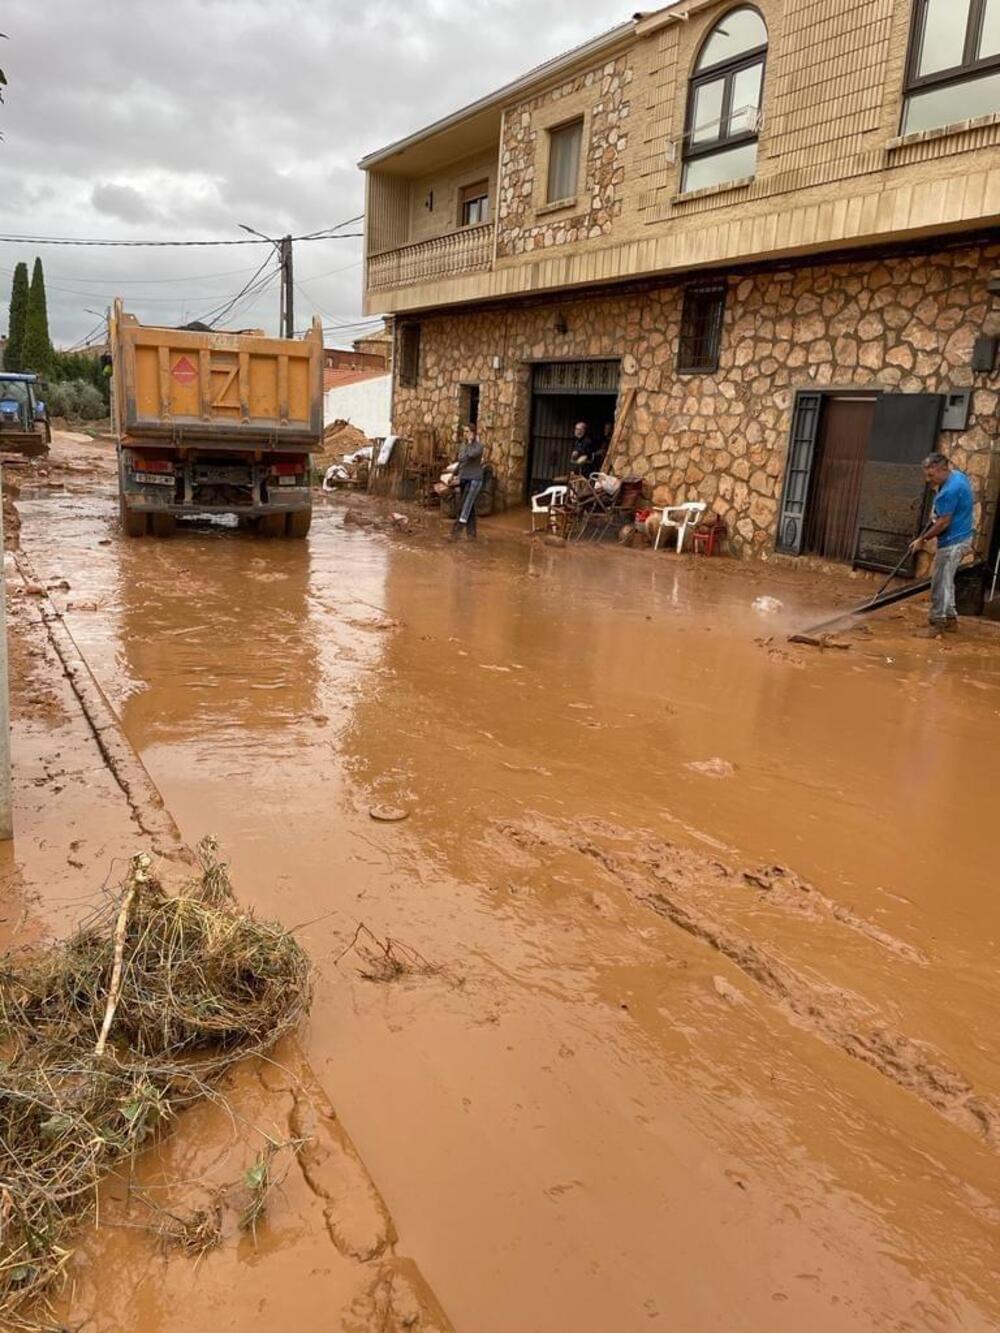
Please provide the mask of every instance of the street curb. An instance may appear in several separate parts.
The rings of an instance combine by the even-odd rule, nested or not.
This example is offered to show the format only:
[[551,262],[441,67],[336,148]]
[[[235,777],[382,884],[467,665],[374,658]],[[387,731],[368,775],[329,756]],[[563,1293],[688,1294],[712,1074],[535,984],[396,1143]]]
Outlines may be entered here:
[[[171,861],[189,865],[195,864],[195,858],[138,755],[125,735],[118,718],[85,661],[60,612],[47,594],[32,599],[38,602],[41,621],[89,726],[106,765],[123,793],[142,834],[150,839],[154,853]],[[23,550],[11,553],[23,585],[43,586]]]

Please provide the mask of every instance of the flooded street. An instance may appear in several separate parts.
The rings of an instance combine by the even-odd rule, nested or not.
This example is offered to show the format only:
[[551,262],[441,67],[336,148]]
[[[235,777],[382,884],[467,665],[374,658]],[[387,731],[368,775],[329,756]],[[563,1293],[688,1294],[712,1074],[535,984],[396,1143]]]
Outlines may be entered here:
[[[867,597],[868,582],[649,553],[529,544],[517,515],[485,524],[479,546],[446,546],[430,516],[408,535],[343,524],[345,501],[318,510],[308,542],[263,541],[231,529],[182,529],[172,541],[127,541],[119,534],[110,454],[96,475],[21,497],[22,547],[40,577],[72,585],[56,597],[71,633],[189,844],[210,832],[222,842],[240,898],[299,930],[320,978],[303,1052],[384,1199],[403,1245],[460,1333],[630,1333],[634,1331],[993,1330],[1000,1326],[1000,1063],[995,795],[1000,777],[1000,652],[988,626],[940,643],[912,639],[913,612],[895,612],[841,653],[787,646],[786,632]],[[305,1332],[327,1326],[305,1279],[320,1262],[290,1229],[281,1316]],[[193,1329],[190,1309],[146,1294],[130,1326],[147,1333]],[[219,1329],[275,1326],[244,1305]],[[783,601],[777,618],[751,609],[761,592]],[[373,820],[373,806],[408,812],[399,823]],[[211,1291],[213,1257],[188,1282]]]

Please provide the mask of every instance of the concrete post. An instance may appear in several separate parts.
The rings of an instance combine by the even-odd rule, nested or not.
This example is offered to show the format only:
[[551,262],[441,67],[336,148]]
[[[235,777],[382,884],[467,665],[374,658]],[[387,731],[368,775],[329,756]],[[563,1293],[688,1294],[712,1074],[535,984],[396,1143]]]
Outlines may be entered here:
[[6,622],[6,578],[3,563],[4,543],[2,499],[3,495],[2,468],[0,468],[0,842],[13,839],[12,795],[11,784],[8,649]]

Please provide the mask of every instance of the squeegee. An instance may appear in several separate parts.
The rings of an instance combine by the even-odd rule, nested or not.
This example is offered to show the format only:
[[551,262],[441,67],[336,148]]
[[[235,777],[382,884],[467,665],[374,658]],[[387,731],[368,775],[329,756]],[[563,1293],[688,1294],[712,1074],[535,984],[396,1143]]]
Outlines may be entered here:
[[[911,553],[908,545],[898,562],[876,593],[867,602],[787,637],[789,642],[823,646],[823,635],[841,623],[856,616],[866,615],[928,591],[931,586],[931,579],[919,580],[889,592],[885,592]],[[931,525],[928,525],[917,540],[924,540]]]

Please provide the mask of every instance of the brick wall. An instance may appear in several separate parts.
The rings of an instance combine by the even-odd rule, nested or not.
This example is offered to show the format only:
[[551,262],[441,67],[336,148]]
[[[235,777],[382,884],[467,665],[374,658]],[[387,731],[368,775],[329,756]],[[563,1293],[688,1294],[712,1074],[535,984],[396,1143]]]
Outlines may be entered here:
[[[637,396],[621,470],[641,476],[658,502],[703,498],[725,517],[739,552],[750,556],[773,548],[794,395],[796,388],[870,386],[905,392],[933,392],[974,386],[974,410],[966,432],[941,436],[946,452],[973,477],[981,501],[995,497],[1000,388],[996,376],[973,375],[969,365],[973,340],[984,328],[1000,333],[1000,305],[995,309],[985,284],[1000,264],[1000,244],[973,244],[914,256],[812,264],[730,278],[720,368],[716,374],[680,376],[675,372],[683,288],[675,284],[607,296],[567,294],[562,299],[425,316],[421,324],[421,374],[416,389],[396,386],[394,430],[404,434],[432,426],[443,442],[457,435],[459,383],[481,383],[480,429],[509,501],[521,501],[529,431],[531,361],[624,357],[622,384],[636,386]],[[555,327],[564,318],[566,334]]]

